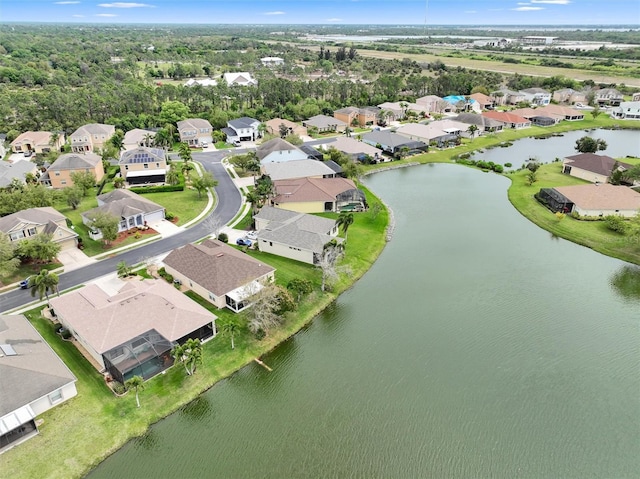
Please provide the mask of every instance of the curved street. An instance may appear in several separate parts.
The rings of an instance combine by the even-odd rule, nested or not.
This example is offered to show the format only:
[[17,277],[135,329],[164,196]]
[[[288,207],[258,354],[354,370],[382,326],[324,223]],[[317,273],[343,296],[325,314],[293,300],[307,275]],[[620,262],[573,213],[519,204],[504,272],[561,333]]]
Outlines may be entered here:
[[[87,282],[116,271],[118,262],[124,261],[128,264],[135,264],[170,251],[181,246],[198,240],[210,234],[207,218],[214,217],[223,225],[228,223],[237,215],[242,203],[241,194],[221,162],[228,152],[221,151],[193,153],[194,161],[200,162],[206,170],[212,173],[218,184],[215,188],[217,199],[216,205],[209,215],[197,224],[175,235],[143,245],[91,264],[60,275],[59,289],[62,291]],[[8,311],[27,304],[33,301],[29,290],[15,289],[0,295],[0,312]]]

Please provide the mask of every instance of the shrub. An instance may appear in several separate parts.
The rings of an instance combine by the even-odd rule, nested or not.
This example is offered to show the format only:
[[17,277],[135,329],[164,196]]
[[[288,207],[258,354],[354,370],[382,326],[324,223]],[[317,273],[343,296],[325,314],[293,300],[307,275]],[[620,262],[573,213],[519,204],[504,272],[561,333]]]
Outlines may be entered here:
[[508,162],[504,164],[504,167],[509,168],[513,167],[512,166],[512,163]]
[[184,191],[184,184],[180,184],[176,185],[170,185],[154,186],[140,187],[130,188],[130,192],[131,191],[138,194],[143,194],[163,192],[169,192]]
[[114,393],[120,395],[124,394],[127,390],[125,386],[121,383],[117,381],[113,381],[111,385],[112,389]]
[[222,242],[224,243],[228,243],[228,235],[225,233],[220,233],[217,239]]
[[604,219],[606,225],[609,230],[622,234],[626,233],[627,229],[627,226],[624,219],[622,217],[615,215],[607,215]]
[[163,267],[158,270],[158,275],[164,279],[170,284],[174,284],[174,278],[171,274],[167,273],[165,268]]
[[265,338],[266,337],[266,333],[263,328],[262,330],[260,327],[255,333],[255,337],[257,340],[261,340]]
[[175,217],[175,215],[174,214],[170,212],[166,212],[165,215],[165,219],[168,221],[172,221]]

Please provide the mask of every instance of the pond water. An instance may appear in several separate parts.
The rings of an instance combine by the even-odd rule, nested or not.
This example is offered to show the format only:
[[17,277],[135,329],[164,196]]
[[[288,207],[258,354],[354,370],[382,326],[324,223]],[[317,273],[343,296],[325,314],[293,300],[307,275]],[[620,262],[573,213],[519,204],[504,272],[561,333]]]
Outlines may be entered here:
[[273,372],[252,364],[216,386],[189,405],[152,427],[144,437],[132,441],[90,473],[91,479],[122,477],[327,478],[407,478],[414,477],[461,478],[638,477],[640,466],[640,376],[640,309],[638,269],[550,235],[523,218],[507,201],[508,178],[454,165],[439,164],[394,170],[370,176],[365,182],[395,210],[397,225],[394,237],[370,271],[304,330],[263,358]]
[[471,157],[476,160],[491,161],[498,164],[512,163],[512,169],[518,169],[532,157],[543,163],[553,162],[557,158],[561,158],[576,154],[575,141],[584,136],[590,136],[594,138],[606,140],[607,149],[598,153],[615,158],[623,158],[627,156],[640,157],[640,130],[617,130],[597,129],[585,131],[575,131],[564,133],[560,136],[543,139],[527,138],[515,141],[512,146],[504,148],[499,147],[478,152]]

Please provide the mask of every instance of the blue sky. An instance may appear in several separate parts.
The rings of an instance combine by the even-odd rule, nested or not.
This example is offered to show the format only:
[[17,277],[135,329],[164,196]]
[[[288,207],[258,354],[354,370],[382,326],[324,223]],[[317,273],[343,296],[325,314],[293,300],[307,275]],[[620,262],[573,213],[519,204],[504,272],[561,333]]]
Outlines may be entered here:
[[468,25],[498,24],[511,25],[640,24],[640,0],[170,0],[141,0],[137,2],[114,2],[107,0],[0,0],[0,21],[70,22],[81,23],[149,23],[317,24],[424,24],[426,15],[428,24],[437,25],[447,24]]

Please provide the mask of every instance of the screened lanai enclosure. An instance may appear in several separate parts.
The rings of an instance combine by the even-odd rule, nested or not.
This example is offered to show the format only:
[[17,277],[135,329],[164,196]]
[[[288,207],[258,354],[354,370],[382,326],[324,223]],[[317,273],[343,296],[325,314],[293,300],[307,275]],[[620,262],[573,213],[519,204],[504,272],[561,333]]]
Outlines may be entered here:
[[170,352],[174,344],[156,331],[152,329],[110,350],[103,354],[104,363],[107,370],[115,380],[124,384],[130,378],[137,375],[146,380],[168,368],[174,363]]
[[362,211],[368,208],[365,194],[361,189],[354,188],[338,194],[336,198],[337,211]]
[[559,192],[552,188],[542,188],[536,196],[538,201],[554,212],[571,213],[574,206],[572,202]]

